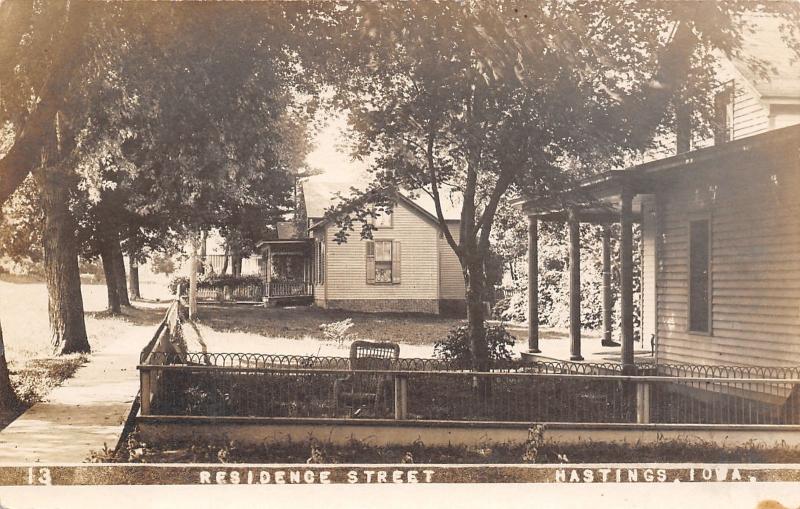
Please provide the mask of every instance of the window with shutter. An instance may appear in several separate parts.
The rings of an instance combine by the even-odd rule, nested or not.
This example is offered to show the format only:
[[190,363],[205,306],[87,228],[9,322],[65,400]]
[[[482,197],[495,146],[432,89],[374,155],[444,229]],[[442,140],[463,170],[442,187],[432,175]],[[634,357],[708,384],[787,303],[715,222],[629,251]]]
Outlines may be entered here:
[[374,243],[375,283],[390,283],[393,281],[392,276],[392,263],[393,259],[392,252],[392,240],[376,240]]

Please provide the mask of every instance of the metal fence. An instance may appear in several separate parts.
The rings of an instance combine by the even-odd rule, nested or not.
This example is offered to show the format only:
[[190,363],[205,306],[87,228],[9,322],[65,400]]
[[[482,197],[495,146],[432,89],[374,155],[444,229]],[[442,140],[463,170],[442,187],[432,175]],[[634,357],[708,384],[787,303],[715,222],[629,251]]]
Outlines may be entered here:
[[683,364],[637,366],[637,375],[623,375],[620,364],[604,363],[495,361],[489,373],[470,372],[468,365],[434,359],[387,359],[380,370],[353,370],[350,358],[242,353],[187,352],[182,337],[183,309],[177,299],[168,309],[156,333],[140,355],[141,415],[346,418],[381,418],[460,421],[583,422],[610,423],[800,424],[800,367],[707,366]]
[[707,371],[679,366],[663,367],[670,370],[683,369],[676,374],[623,376],[607,365],[595,365],[577,373],[571,363],[545,363],[483,373],[460,370],[460,366],[429,359],[399,359],[384,370],[349,370],[349,358],[288,356],[252,354],[211,354],[193,353],[181,358],[176,354],[153,354],[152,360],[158,364],[140,366],[144,378],[159,380],[143,410],[153,415],[201,415],[205,416],[387,418],[420,420],[558,422],[749,424],[800,424],[799,378],[793,369],[772,371],[773,377],[757,377],[744,370],[736,378],[711,366]]

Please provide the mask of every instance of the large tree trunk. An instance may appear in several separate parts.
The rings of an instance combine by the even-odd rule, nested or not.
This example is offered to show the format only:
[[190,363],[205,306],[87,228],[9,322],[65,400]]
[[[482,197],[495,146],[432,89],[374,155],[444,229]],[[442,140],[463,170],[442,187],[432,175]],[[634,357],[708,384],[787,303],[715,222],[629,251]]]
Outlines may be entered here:
[[486,339],[484,299],[485,295],[485,275],[481,261],[473,259],[467,262],[463,268],[466,287],[467,319],[470,340],[471,368],[475,371],[489,371],[489,353]]
[[51,342],[56,353],[61,354],[90,351],[85,326],[77,248],[75,234],[77,225],[68,207],[70,183],[64,174],[55,169],[42,169],[41,187],[42,203],[45,215],[45,226],[43,235],[44,263],[49,300],[48,304],[51,333]]
[[18,400],[11,384],[4,347],[4,340],[2,331],[2,327],[0,327],[0,410],[5,410],[15,408],[18,404]]
[[197,234],[193,233],[191,239],[190,273],[189,274],[189,311],[189,319],[194,321],[197,317],[197,296],[198,262],[198,238]]
[[139,284],[138,261],[134,255],[129,255],[129,289],[131,298],[136,299],[141,299],[140,289]]
[[231,261],[231,267],[232,275],[236,276],[240,276],[242,271],[242,260],[241,245],[238,240],[230,241]]
[[121,250],[118,238],[113,245],[113,261],[114,275],[116,279],[116,287],[119,297],[120,304],[124,306],[131,306],[128,291],[127,280],[123,254]]
[[211,266],[207,259],[207,242],[208,232],[204,230],[201,235],[200,248],[199,259],[198,274],[205,274],[206,270],[206,265]]
[[221,276],[226,274],[228,269],[229,261],[230,250],[228,244],[226,243],[225,247],[223,264],[221,269],[220,272]]
[[103,267],[107,289],[107,311],[113,314],[121,314],[121,303],[119,297],[119,291],[117,287],[118,281],[115,274],[114,264],[113,247],[108,241],[104,240],[100,248],[100,255]]

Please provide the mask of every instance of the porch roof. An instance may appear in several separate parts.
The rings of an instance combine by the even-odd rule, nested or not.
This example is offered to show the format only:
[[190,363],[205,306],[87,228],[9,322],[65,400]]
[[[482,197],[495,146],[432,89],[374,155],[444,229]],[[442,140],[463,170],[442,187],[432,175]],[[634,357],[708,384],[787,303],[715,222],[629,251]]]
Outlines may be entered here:
[[272,247],[305,247],[313,245],[314,239],[308,238],[301,239],[284,239],[262,240],[256,244],[256,248],[260,249],[267,246]]
[[[605,222],[619,217],[618,201],[622,189],[628,189],[633,195],[654,193],[664,182],[686,171],[696,170],[702,164],[757,154],[761,157],[797,157],[796,151],[790,149],[800,146],[800,125],[794,125],[760,134],[644,163],[624,169],[609,170],[585,179],[578,183],[564,202],[571,202],[568,207],[553,200],[544,201],[521,197],[511,202],[527,214],[546,220],[561,220],[566,218],[565,209],[570,207],[578,208],[580,219],[589,222]],[[634,222],[639,211],[638,201],[634,199],[633,206]]]

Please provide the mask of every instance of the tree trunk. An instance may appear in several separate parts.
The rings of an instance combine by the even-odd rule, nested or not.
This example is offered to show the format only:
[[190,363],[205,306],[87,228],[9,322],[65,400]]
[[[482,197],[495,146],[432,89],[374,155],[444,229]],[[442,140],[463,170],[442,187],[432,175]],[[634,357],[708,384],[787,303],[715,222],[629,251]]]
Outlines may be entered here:
[[113,242],[113,264],[114,276],[116,279],[116,288],[121,306],[131,306],[128,291],[126,272],[124,262],[124,256],[121,250],[118,238]]
[[197,235],[193,233],[191,239],[191,247],[189,283],[189,319],[194,321],[197,317],[197,293],[198,259],[198,239]]
[[464,269],[466,288],[467,318],[470,341],[471,368],[476,371],[489,371],[489,353],[486,339],[484,302],[485,290],[485,274],[480,260],[467,263]]
[[54,169],[42,169],[41,187],[42,203],[45,215],[45,226],[43,234],[44,264],[49,300],[48,304],[51,333],[51,342],[56,353],[61,354],[90,351],[85,326],[77,248],[75,235],[77,225],[68,207],[70,183],[64,174]]
[[222,267],[221,268],[220,272],[221,276],[226,274],[228,269],[229,259],[230,250],[227,244],[226,242],[226,244],[224,254],[224,258]]
[[207,245],[208,231],[204,230],[201,235],[199,261],[198,274],[205,274],[206,270],[206,265],[208,264],[207,255]]
[[242,260],[241,247],[240,243],[236,240],[231,242],[231,267],[232,275],[236,276],[240,276],[242,271]]
[[121,303],[119,297],[119,292],[117,286],[118,281],[115,274],[114,263],[113,250],[109,243],[104,241],[100,249],[100,255],[103,267],[107,289],[107,297],[108,303],[107,310],[112,314],[121,314]]
[[131,298],[138,300],[142,298],[141,297],[139,283],[138,262],[134,255],[129,255],[129,289]]
[[14,408],[18,406],[18,400],[11,384],[4,347],[4,340],[2,331],[2,327],[0,327],[0,410],[5,410]]

